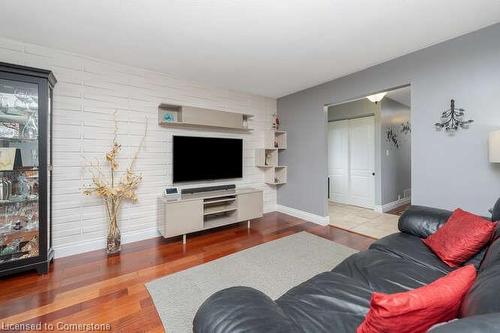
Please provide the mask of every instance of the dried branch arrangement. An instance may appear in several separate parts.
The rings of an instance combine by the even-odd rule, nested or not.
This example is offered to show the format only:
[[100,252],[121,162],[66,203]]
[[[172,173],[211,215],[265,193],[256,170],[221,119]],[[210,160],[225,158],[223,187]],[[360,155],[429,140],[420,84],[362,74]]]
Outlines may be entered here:
[[142,180],[142,176],[134,173],[134,168],[138,155],[144,144],[147,133],[148,126],[147,117],[145,121],[145,131],[140,143],[125,173],[117,180],[117,174],[119,170],[118,156],[122,147],[117,140],[117,135],[118,127],[115,113],[113,118],[114,122],[114,136],[111,150],[105,154],[106,161],[109,166],[110,171],[107,176],[99,161],[88,162],[86,168],[90,174],[92,179],[92,183],[84,186],[82,190],[83,194],[88,195],[95,195],[102,198],[104,202],[108,220],[108,225],[107,246],[106,250],[109,255],[120,251],[121,247],[121,236],[118,224],[118,215],[121,204],[124,200],[137,201],[136,189]]

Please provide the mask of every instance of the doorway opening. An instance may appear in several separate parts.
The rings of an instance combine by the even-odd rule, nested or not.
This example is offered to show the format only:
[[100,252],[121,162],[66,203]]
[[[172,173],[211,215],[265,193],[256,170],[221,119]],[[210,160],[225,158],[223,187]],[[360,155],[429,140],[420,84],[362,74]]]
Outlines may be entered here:
[[410,85],[341,104],[328,106],[328,195],[330,222],[334,226],[378,238],[397,231],[397,217],[411,204],[411,98]]

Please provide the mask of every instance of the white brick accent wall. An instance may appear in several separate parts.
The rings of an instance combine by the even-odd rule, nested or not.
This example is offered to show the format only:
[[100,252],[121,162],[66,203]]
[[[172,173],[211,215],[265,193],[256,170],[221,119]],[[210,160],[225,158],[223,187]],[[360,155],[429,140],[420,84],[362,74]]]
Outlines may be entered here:
[[[53,238],[56,258],[101,248],[105,245],[106,221],[103,207],[99,198],[83,196],[80,190],[83,184],[88,182],[89,176],[83,169],[85,162],[82,156],[103,160],[105,151],[109,149],[113,136],[113,112],[118,111],[119,127],[119,141],[122,145],[122,167],[126,167],[129,160],[140,141],[146,116],[149,123],[149,129],[144,150],[140,154],[136,170],[143,174],[143,181],[138,191],[139,200],[137,204],[124,204],[120,219],[123,243],[157,236],[157,196],[172,182],[171,165],[171,139],[173,134],[244,138],[244,178],[235,182],[213,182],[209,185],[235,183],[239,186],[250,186],[264,190],[265,211],[274,211],[276,204],[276,189],[264,184],[264,173],[254,166],[254,149],[263,146],[263,130],[271,128],[272,114],[276,112],[276,100],[214,88],[173,78],[163,74],[113,63],[75,54],[0,38],[0,61],[53,70],[58,81],[54,93],[53,128],[53,156],[54,160],[53,185]],[[249,134],[163,128],[158,125],[157,108],[160,103],[168,103],[195,106],[244,113],[254,114],[248,125],[256,130]]]

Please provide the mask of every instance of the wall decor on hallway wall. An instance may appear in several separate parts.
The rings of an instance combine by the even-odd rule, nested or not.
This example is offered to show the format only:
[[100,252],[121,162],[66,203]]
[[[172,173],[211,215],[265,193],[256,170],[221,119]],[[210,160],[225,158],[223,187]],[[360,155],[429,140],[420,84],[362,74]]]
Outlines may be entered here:
[[407,134],[411,133],[411,126],[410,121],[406,121],[401,124],[401,128],[400,132],[406,135],[409,135]]
[[435,123],[436,130],[440,130],[444,128],[446,132],[452,134],[456,132],[460,128],[467,129],[473,121],[472,119],[464,120],[465,109],[461,108],[455,108],[455,100],[451,99],[450,105],[450,109],[445,110],[441,115],[441,119],[439,123]]
[[399,140],[397,132],[395,128],[391,127],[388,127],[390,128],[387,128],[385,133],[386,135],[386,141],[392,144],[393,144],[396,149],[399,149]]

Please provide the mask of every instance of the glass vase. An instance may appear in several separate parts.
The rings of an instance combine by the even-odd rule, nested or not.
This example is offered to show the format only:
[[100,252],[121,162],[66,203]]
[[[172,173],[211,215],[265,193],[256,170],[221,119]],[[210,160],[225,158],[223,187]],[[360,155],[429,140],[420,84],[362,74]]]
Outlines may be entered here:
[[118,225],[118,223],[116,215],[110,218],[107,238],[107,242],[106,251],[108,255],[110,255],[118,253],[121,251],[121,234]]

